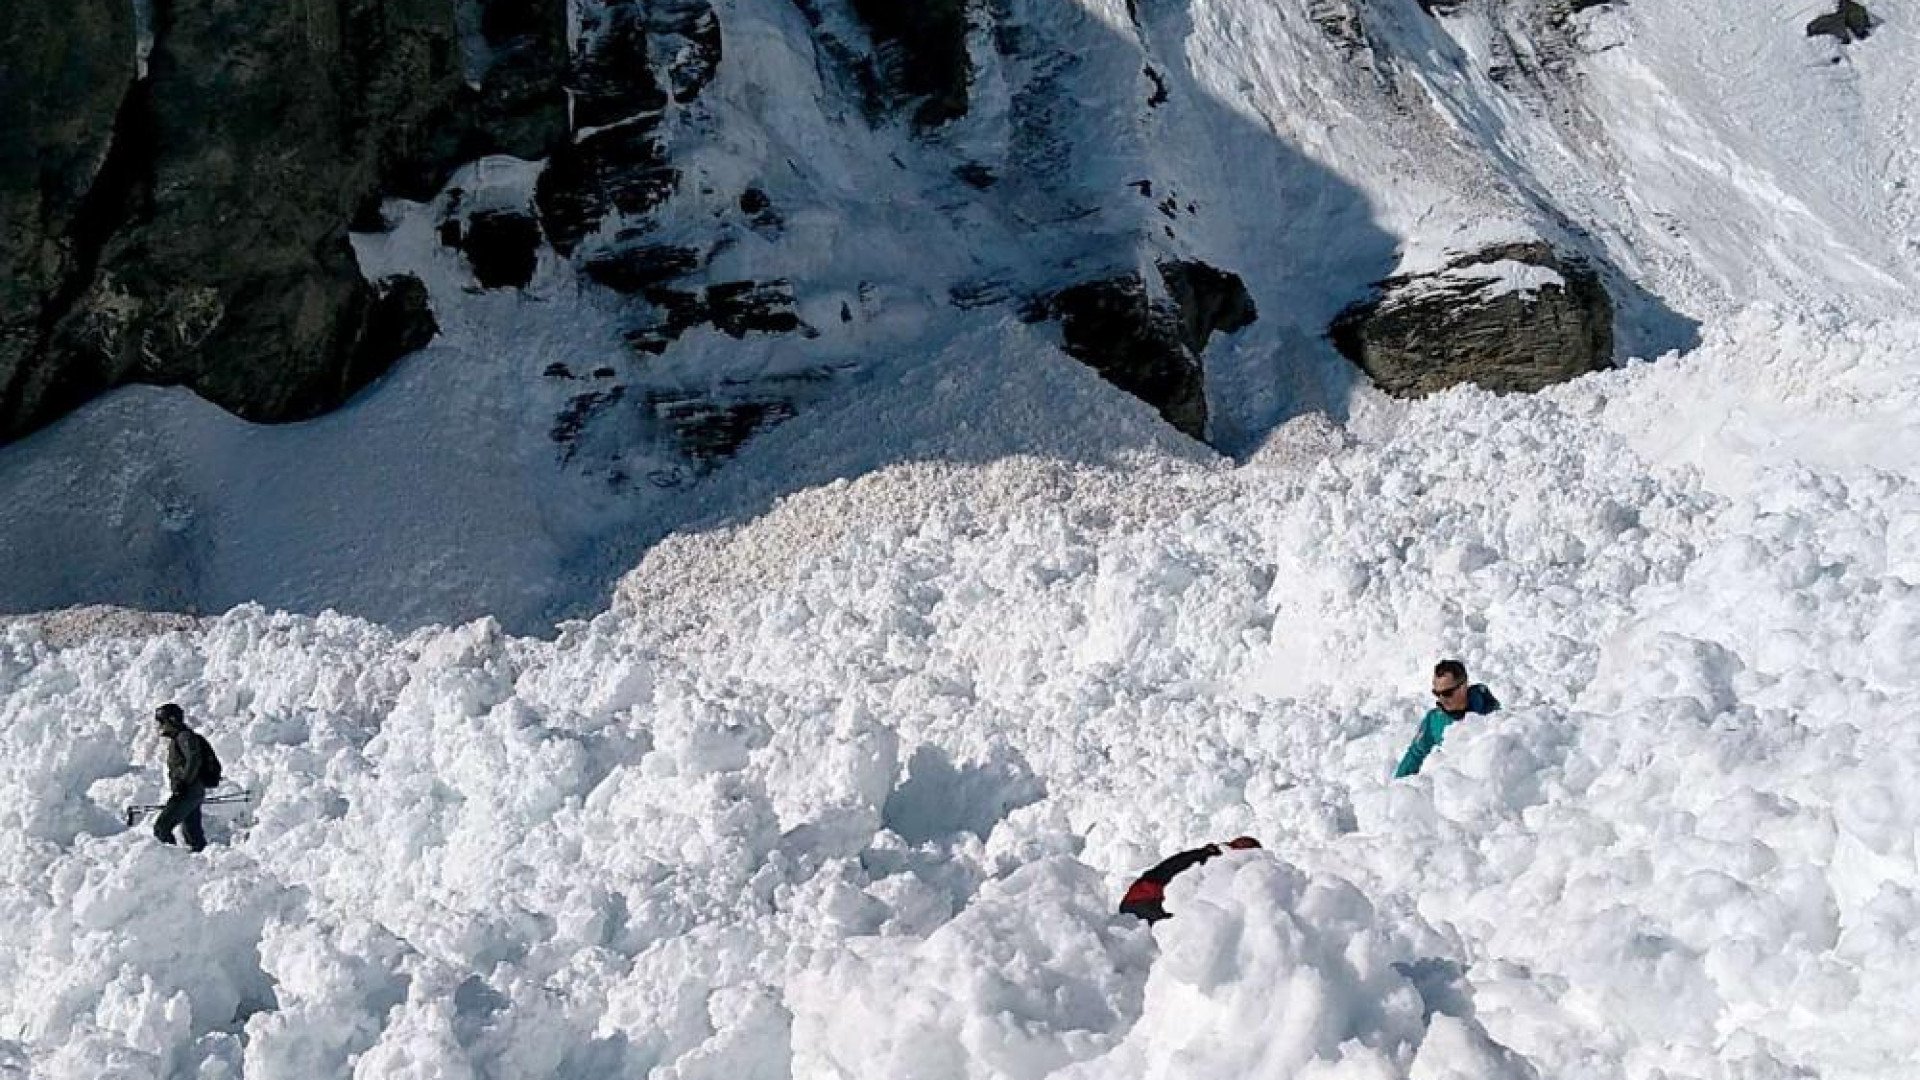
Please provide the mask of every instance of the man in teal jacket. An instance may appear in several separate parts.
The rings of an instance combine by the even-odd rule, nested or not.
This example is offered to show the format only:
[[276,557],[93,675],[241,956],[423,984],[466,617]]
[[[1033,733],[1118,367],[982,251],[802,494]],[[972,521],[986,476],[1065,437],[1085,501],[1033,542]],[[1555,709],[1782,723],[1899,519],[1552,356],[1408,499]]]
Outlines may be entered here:
[[1459,660],[1444,660],[1435,665],[1432,688],[1437,704],[1421,720],[1415,737],[1400,762],[1395,774],[1396,778],[1417,774],[1431,751],[1442,743],[1444,732],[1450,725],[1470,714],[1489,714],[1500,709],[1500,704],[1484,685],[1470,684],[1465,666]]

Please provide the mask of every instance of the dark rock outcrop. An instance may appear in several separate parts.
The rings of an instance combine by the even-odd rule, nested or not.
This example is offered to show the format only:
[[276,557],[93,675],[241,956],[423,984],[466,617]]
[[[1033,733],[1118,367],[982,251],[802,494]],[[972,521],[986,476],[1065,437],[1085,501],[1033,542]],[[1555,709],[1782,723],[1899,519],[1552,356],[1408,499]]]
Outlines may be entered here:
[[867,26],[880,53],[878,67],[882,81],[900,98],[917,101],[913,116],[916,127],[934,127],[967,114],[972,71],[967,49],[968,21],[966,0],[853,0],[854,11]]
[[655,78],[648,54],[648,37],[645,25],[646,5],[636,0],[623,0],[598,11],[589,8],[583,24],[572,75],[575,123],[583,128],[600,127],[642,113],[656,113],[667,105],[668,95]]
[[108,385],[127,379],[184,383],[243,418],[271,421],[305,418],[335,406],[392,361],[368,334],[380,294],[360,277],[346,241],[346,224],[362,198],[389,177],[419,167],[441,175],[455,163],[450,158],[424,164],[407,154],[421,133],[437,127],[462,88],[451,8],[428,0],[363,0],[331,9],[338,19],[315,18],[271,5],[227,5],[183,0],[158,11],[148,87],[134,95],[115,138],[133,140],[139,158],[94,278],[54,326],[43,355],[61,368],[99,370]]
[[[751,379],[722,380],[711,386],[658,387],[645,389],[618,384],[581,392],[570,397],[549,432],[563,459],[588,472],[599,472],[608,483],[616,486],[630,479],[625,451],[636,436],[672,449],[685,463],[647,473],[647,480],[660,487],[675,487],[696,480],[734,456],[752,438],[797,415],[804,404],[829,390],[834,371],[822,368]],[[571,378],[570,372],[549,373]]]
[[[564,0],[487,0],[480,16],[490,60],[477,91],[467,83],[454,0],[349,0],[316,6],[177,0],[155,5],[147,77],[134,83],[131,13],[126,4],[31,2],[6,20],[7,150],[0,161],[0,218],[8,227],[6,284],[0,291],[0,440],[29,431],[104,390],[128,381],[184,384],[246,419],[271,422],[305,418],[332,408],[393,362],[395,342],[417,342],[430,320],[416,286],[380,287],[362,280],[346,238],[349,224],[378,228],[381,193],[421,197],[438,189],[455,165],[484,153],[542,154],[564,130],[565,104],[557,74],[564,59]],[[29,222],[13,200],[23,168],[34,173],[35,217]]]
[[670,161],[662,121],[669,102],[691,102],[710,81],[722,55],[718,20],[709,0],[615,0],[583,25],[572,78],[576,135],[553,155],[537,183],[536,202],[547,239],[562,255],[570,255],[612,213],[642,217],[673,195],[681,177]]
[[682,104],[695,100],[711,81],[722,59],[723,41],[719,20],[710,0],[651,0],[648,29],[654,37],[656,56],[665,56],[668,84],[673,102]]
[[583,264],[582,270],[590,280],[620,293],[641,293],[663,286],[694,272],[701,266],[701,253],[690,247],[662,244],[641,244],[614,248],[596,254]]
[[536,267],[541,236],[538,224],[531,215],[510,211],[479,211],[470,216],[456,246],[464,252],[477,282],[484,288],[520,288],[528,284]]
[[657,392],[648,396],[648,406],[663,425],[682,453],[701,467],[707,467],[731,457],[752,437],[796,415],[796,406],[789,397],[774,395],[744,396],[718,396],[709,394]]
[[811,336],[816,332],[805,325],[793,309],[795,298],[791,283],[783,278],[765,282],[746,280],[713,283],[700,291],[662,287],[643,288],[639,291],[653,309],[651,316],[629,330],[625,340],[638,351],[656,355],[694,326],[708,324],[738,340],[750,333],[782,334],[800,331]]
[[1839,0],[1835,10],[1811,20],[1806,27],[1806,36],[1830,36],[1843,45],[1868,38],[1879,21],[1858,0]]
[[1258,316],[1239,276],[1196,262],[1169,261],[1157,267],[1167,293],[1164,298],[1151,297],[1140,274],[1125,274],[1072,286],[1049,297],[1042,313],[1060,321],[1065,352],[1101,373],[1103,378],[1154,407],[1175,428],[1196,439],[1205,439],[1207,417],[1202,353],[1214,332],[1234,332],[1250,324]]
[[561,461],[571,461],[578,449],[578,441],[590,422],[597,416],[619,405],[626,395],[625,386],[615,386],[607,390],[587,392],[573,396],[557,417],[549,432],[550,439],[561,447]]
[[680,289],[663,287],[643,290],[642,295],[652,308],[651,316],[643,319],[626,332],[625,341],[638,352],[655,355],[662,354],[672,342],[678,340],[689,328],[708,322],[709,312],[703,293]]
[[45,363],[39,356],[47,315],[58,308],[57,294],[83,283],[105,237],[83,209],[107,162],[116,120],[135,76],[133,11],[123,0],[17,0],[0,21],[0,163],[0,442],[27,430],[88,396],[87,380]]
[[749,333],[784,334],[802,329],[802,322],[793,310],[795,298],[791,283],[783,278],[769,282],[735,281],[714,283],[706,290],[706,306],[714,326],[731,337],[743,338]]
[[1612,304],[1598,276],[1583,260],[1559,254],[1543,242],[1496,246],[1456,260],[1436,273],[1392,278],[1379,284],[1376,296],[1346,309],[1335,321],[1329,333],[1336,347],[1387,392],[1397,396],[1420,396],[1467,382],[1498,392],[1532,392],[1612,364]]
[[1180,317],[1185,342],[1197,353],[1204,350],[1213,333],[1232,333],[1251,325],[1257,318],[1257,310],[1241,279],[1236,275],[1197,261],[1176,261],[1159,263],[1158,269],[1173,304]]
[[[1311,0],[1308,6],[1308,15],[1328,38],[1347,53],[1371,49],[1371,41],[1358,6],[1343,0]],[[1421,5],[1429,14],[1449,14],[1458,6],[1457,2],[1442,3],[1437,0],[1421,0]]]
[[568,129],[568,104],[565,82],[567,66],[567,7],[564,0],[483,0],[480,24],[482,37],[491,55],[477,92],[467,102],[470,156],[499,152],[529,160],[544,157],[560,144]]
[[738,197],[737,203],[742,213],[748,216],[749,224],[764,235],[777,235],[784,225],[783,217],[773,206],[770,197],[759,188],[749,187]]
[[715,74],[723,52],[719,21],[709,0],[615,0],[600,9],[585,9],[572,77],[575,124],[589,129],[664,109],[670,101],[682,104],[696,99]]
[[643,118],[600,130],[567,145],[554,155],[537,182],[536,201],[547,238],[562,255],[570,255],[584,238],[594,232],[610,210],[640,216],[657,207],[673,193],[680,173],[670,164],[666,146],[659,134],[657,121]]
[[366,319],[359,352],[377,372],[383,370],[401,357],[428,345],[438,332],[438,325],[432,311],[426,286],[416,276],[402,274],[384,278],[374,283],[371,303]]

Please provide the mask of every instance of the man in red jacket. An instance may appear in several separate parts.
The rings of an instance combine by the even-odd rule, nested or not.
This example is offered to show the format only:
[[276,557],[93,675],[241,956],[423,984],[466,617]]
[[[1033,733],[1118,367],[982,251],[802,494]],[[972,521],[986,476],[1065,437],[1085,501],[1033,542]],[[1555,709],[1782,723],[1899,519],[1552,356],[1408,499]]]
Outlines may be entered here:
[[1119,909],[1121,913],[1134,915],[1151,923],[1170,917],[1163,905],[1166,886],[1175,876],[1228,850],[1256,849],[1261,847],[1259,841],[1249,836],[1241,836],[1222,844],[1209,844],[1199,848],[1181,852],[1162,861],[1136,879],[1126,892]]

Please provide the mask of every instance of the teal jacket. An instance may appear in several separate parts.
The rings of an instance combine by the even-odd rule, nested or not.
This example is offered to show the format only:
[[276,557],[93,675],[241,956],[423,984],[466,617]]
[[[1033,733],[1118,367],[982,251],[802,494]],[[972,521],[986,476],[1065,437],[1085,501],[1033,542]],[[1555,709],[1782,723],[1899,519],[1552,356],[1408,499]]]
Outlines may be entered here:
[[1432,708],[1421,720],[1414,739],[1402,758],[1395,773],[1396,779],[1418,773],[1431,751],[1442,743],[1445,729],[1466,715],[1492,713],[1500,708],[1499,702],[1483,684],[1473,684],[1468,688],[1466,713],[1457,718],[1439,707]]

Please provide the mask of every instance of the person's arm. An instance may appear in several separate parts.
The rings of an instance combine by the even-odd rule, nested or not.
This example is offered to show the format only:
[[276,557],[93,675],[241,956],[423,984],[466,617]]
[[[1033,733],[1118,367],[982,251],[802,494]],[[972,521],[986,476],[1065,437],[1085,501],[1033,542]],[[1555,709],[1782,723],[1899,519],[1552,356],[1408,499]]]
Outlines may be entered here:
[[1181,852],[1164,860],[1141,875],[1141,879],[1164,886],[1180,873],[1219,854],[1220,850],[1218,845],[1210,844],[1203,847]]
[[1415,737],[1404,754],[1395,772],[1396,779],[1417,774],[1428,756],[1439,741],[1434,735],[1430,712],[1422,717]]

